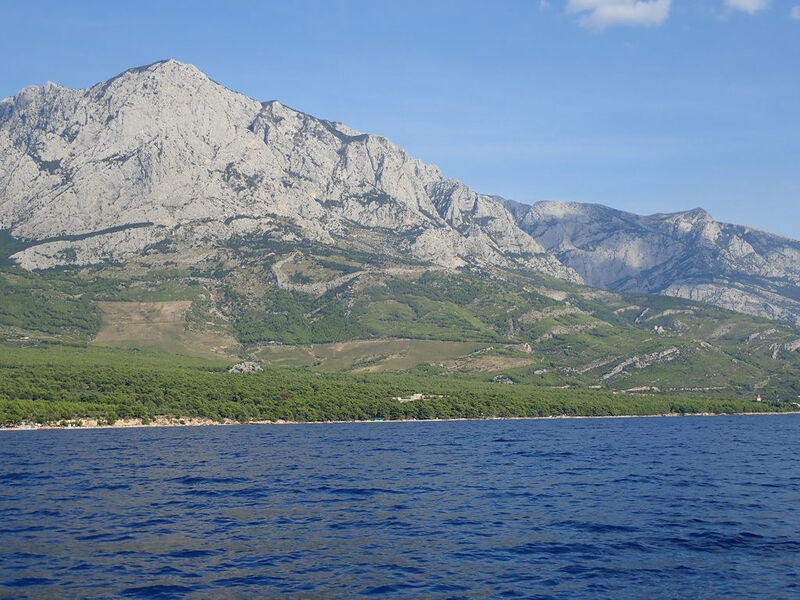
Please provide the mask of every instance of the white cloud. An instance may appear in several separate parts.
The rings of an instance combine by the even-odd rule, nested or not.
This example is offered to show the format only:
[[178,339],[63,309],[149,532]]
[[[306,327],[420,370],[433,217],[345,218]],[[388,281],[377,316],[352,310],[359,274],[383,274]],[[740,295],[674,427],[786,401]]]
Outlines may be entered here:
[[800,20],[800,5],[793,6],[790,12],[790,18],[794,19],[795,20]]
[[761,10],[768,8],[771,0],[725,0],[725,6],[729,8],[742,11],[752,15]]
[[614,25],[643,26],[653,26],[662,24],[668,18],[672,0],[569,0],[566,9],[568,14],[580,15],[579,22],[581,26],[592,29],[601,30]]

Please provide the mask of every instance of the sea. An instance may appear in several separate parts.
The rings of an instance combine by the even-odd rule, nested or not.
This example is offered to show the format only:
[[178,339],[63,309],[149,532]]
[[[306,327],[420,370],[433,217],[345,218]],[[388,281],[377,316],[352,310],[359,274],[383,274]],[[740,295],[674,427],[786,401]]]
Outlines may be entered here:
[[0,432],[0,598],[293,598],[312,599],[353,598],[712,599],[800,599],[800,415],[650,418],[570,419],[225,426]]

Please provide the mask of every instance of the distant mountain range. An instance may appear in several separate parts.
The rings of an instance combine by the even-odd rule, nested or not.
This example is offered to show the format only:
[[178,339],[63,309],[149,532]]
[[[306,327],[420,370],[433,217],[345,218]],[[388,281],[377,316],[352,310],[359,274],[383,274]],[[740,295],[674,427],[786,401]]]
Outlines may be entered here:
[[800,243],[747,227],[716,222],[702,209],[676,213],[641,216],[598,205],[558,202],[542,202],[529,206],[506,200],[505,205],[514,215],[517,224],[564,264],[579,273],[586,284],[608,290],[669,295],[704,302],[749,314],[800,323]]
[[193,66],[168,60],[133,69],[84,90],[67,89],[52,83],[27,88],[0,103],[0,229],[5,231],[9,258],[27,270],[124,263],[165,252],[182,252],[187,262],[221,258],[232,241],[261,236],[287,244],[313,243],[391,258],[394,264],[432,265],[443,268],[499,268],[529,272],[614,291],[659,294],[696,300],[754,315],[800,323],[800,243],[745,227],[717,223],[703,210],[643,217],[595,205],[544,201],[530,206],[475,192],[409,155],[383,137],[360,133],[340,123],[321,120],[273,101],[261,103],[217,84]]

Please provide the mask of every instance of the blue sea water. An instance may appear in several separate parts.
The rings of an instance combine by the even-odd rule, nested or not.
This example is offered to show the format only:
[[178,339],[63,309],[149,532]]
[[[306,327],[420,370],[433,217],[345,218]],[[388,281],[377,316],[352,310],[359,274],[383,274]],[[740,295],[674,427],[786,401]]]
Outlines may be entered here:
[[0,432],[0,598],[561,598],[567,599],[638,598],[800,598],[800,415],[765,416],[204,427]]

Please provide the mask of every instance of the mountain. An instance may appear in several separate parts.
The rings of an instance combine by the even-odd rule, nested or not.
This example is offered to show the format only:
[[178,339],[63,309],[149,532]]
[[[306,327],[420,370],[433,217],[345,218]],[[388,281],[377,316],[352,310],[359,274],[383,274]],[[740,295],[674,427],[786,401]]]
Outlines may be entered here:
[[731,311],[694,301],[698,299],[796,323],[797,244],[766,234],[713,222],[704,212],[639,217],[596,206],[542,203],[530,207],[476,192],[410,156],[384,138],[313,117],[273,101],[261,103],[222,87],[192,66],[169,60],[130,70],[88,89],[72,90],[52,84],[27,88],[0,103],[0,345],[94,345],[206,357],[226,363],[248,360],[315,371],[400,372],[429,376],[556,388],[593,386],[615,392],[700,394],[794,401],[800,392],[800,329],[795,325]]
[[12,258],[27,269],[127,260],[164,241],[183,246],[214,247],[235,236],[257,233],[288,241],[301,239],[368,250],[454,268],[468,264],[517,265],[573,281],[581,279],[517,227],[509,213],[497,199],[476,193],[456,180],[443,178],[439,170],[411,157],[383,137],[357,132],[342,124],[317,119],[273,101],[261,103],[222,87],[192,66],[170,60],[127,71],[112,79],[84,90],[67,89],[51,83],[26,89],[0,103],[0,227],[28,246]]
[[529,206],[505,200],[505,204],[515,217],[516,223],[546,249],[582,276],[586,284],[609,290],[666,295],[700,301],[749,314],[800,323],[800,242],[741,226],[716,222],[702,209],[676,213],[641,216],[597,205],[562,202],[542,202]]
[[759,316],[800,323],[800,243],[739,226],[717,223],[703,210],[644,217],[596,205],[544,202],[531,206],[477,193],[409,155],[383,137],[361,133],[339,123],[318,119],[273,101],[261,103],[218,85],[193,66],[170,59],[131,70],[84,90],[67,89],[52,83],[29,87],[0,103],[0,229],[17,242],[12,260],[28,269],[124,262],[164,246],[209,252],[240,236],[265,235],[288,242],[303,240],[446,267],[487,266],[516,267],[609,290],[661,294],[696,300]]

